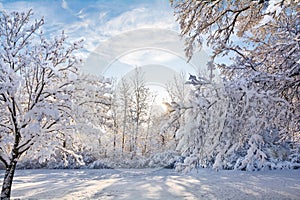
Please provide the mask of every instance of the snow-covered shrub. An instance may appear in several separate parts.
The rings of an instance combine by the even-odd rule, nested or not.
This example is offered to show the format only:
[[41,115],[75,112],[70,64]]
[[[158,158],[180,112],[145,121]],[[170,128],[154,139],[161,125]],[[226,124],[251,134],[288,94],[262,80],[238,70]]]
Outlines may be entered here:
[[295,146],[291,148],[291,154],[289,156],[289,160],[291,161],[292,165],[292,167],[296,169],[300,168],[300,145],[295,145]]
[[[139,156],[132,157],[127,155],[123,155],[125,156],[116,157],[112,157],[100,158],[96,161],[94,163],[96,165],[99,163],[107,168],[114,168],[112,169],[121,168],[145,168],[149,165],[147,165],[148,161],[145,157]],[[89,167],[89,168],[93,166],[93,163],[87,167]]]
[[193,156],[189,156],[183,159],[183,162],[180,162],[176,163],[175,167],[176,171],[177,171],[181,172],[186,173],[192,170],[193,169],[197,169],[199,166],[199,157],[195,156],[197,155],[191,155]]
[[262,169],[265,165],[267,156],[266,155],[262,150],[264,143],[263,137],[257,134],[253,134],[249,140],[249,148],[247,151],[247,155],[243,158],[241,158],[236,161],[236,165],[233,167],[236,169],[251,171]]
[[109,167],[106,165],[100,160],[97,160],[87,165],[87,168],[90,169],[108,169],[112,167]]
[[266,165],[268,169],[296,169],[300,168],[300,149],[299,145],[291,143],[286,142],[284,143],[276,144],[272,144],[267,147],[266,149],[266,153],[268,157],[268,161]]
[[175,166],[179,161],[180,157],[178,153],[174,151],[167,151],[165,152],[157,153],[151,156],[150,157],[148,163],[148,167],[160,167],[171,168],[175,168]]
[[33,159],[29,159],[25,160],[20,160],[20,161],[17,165],[17,169],[38,169],[47,168],[47,164],[45,163],[41,163],[37,160]]
[[49,157],[30,157],[24,156],[24,158],[22,158],[18,164],[18,168],[21,169],[38,169],[42,168],[55,169],[74,169],[81,168],[86,165],[85,164],[84,160],[85,160],[81,154],[83,152],[77,152],[71,153],[73,152],[66,152],[56,151]]
[[88,169],[89,168],[157,168],[161,167],[168,168],[175,168],[175,167],[178,163],[183,162],[181,158],[182,158],[177,152],[173,151],[165,151],[167,152],[156,153],[148,157],[140,156],[135,156],[133,157],[129,155],[125,155],[117,157],[98,158],[98,159],[91,163],[86,165]]

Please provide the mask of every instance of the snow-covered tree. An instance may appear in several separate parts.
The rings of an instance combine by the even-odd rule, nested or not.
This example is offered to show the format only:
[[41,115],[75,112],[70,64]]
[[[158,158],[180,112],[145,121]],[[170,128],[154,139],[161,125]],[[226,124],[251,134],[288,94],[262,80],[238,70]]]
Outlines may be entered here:
[[[161,137],[162,149],[167,148],[164,150],[175,150],[178,141],[178,137],[176,140],[176,133],[181,126],[185,123],[185,113],[187,109],[182,109],[185,107],[189,107],[187,105],[189,101],[189,97],[191,90],[191,84],[186,84],[187,80],[186,74],[182,72],[178,75],[174,76],[172,81],[168,82],[166,86],[168,94],[172,102],[163,102],[165,109],[164,117],[160,119],[163,124],[160,131]],[[170,147],[168,143],[170,143],[172,147]]]
[[227,101],[222,84],[214,81],[211,82],[207,79],[203,77],[199,78],[195,76],[191,75],[188,82],[189,83],[194,85],[194,87],[188,96],[190,101],[185,102],[173,103],[173,109],[170,122],[173,123],[182,117],[185,119],[179,123],[179,128],[175,131],[176,139],[178,142],[176,149],[180,153],[183,158],[182,163],[177,163],[177,170],[189,170],[194,167],[201,166],[207,167],[212,166],[214,157],[220,144],[224,121],[226,114]]
[[145,129],[146,130],[145,126],[147,121],[149,106],[150,94],[149,90],[145,85],[143,73],[140,69],[136,68],[133,75],[128,78],[124,78],[117,84],[114,92],[115,100],[115,106],[116,108],[114,112],[115,117],[115,121],[118,126],[113,131],[113,137],[109,136],[118,140],[121,148],[122,154],[130,153],[132,157],[134,156],[142,151],[142,146],[141,141],[146,133]]
[[120,108],[116,111],[121,114],[120,115],[119,119],[122,120],[117,124],[120,124],[120,131],[122,136],[121,137],[121,144],[122,154],[127,150],[131,151],[130,147],[131,139],[130,131],[132,125],[130,120],[129,113],[131,102],[130,103],[131,88],[129,83],[127,79],[122,79],[118,88],[116,88],[115,93],[117,93],[117,101],[116,106]]
[[75,118],[76,123],[76,127],[78,134],[78,139],[82,145],[81,155],[82,154],[86,155],[86,159],[91,159],[88,157],[92,156],[95,157],[87,162],[91,162],[99,156],[103,152],[105,152],[107,147],[102,145],[104,140],[107,136],[107,132],[111,126],[111,122],[112,98],[111,80],[100,76],[100,77],[88,74],[79,74],[77,79],[74,85],[75,86],[74,90],[75,92],[73,100],[74,100],[74,108],[73,110]]
[[[99,144],[98,150],[101,151],[98,157],[99,162],[106,162],[107,165],[116,167],[121,166],[131,167],[144,166],[146,157],[150,157],[154,154],[159,153],[167,149],[166,144],[170,139],[166,137],[162,137],[161,132],[161,128],[166,120],[166,116],[163,112],[161,107],[155,101],[156,96],[146,87],[143,75],[143,71],[139,69],[135,69],[134,73],[131,77],[124,78],[115,84],[110,95],[110,104],[108,110],[104,114],[107,118],[102,129],[99,126],[98,135],[100,136],[98,140]],[[174,139],[174,132],[172,135],[172,139]],[[101,125],[100,121],[97,125]]]
[[187,77],[186,76],[184,72],[182,72],[179,74],[174,76],[172,81],[168,82],[166,86],[168,94],[170,97],[171,101],[176,102],[186,102],[188,98],[187,98],[190,92],[190,85],[186,84]]
[[[297,8],[299,5],[299,1],[281,0],[245,0],[241,1],[225,0],[206,1],[190,0],[186,1],[178,0],[170,0],[171,3],[175,10],[175,14],[180,25],[181,29],[181,34],[187,36],[186,41],[186,52],[188,57],[190,58],[195,50],[196,45],[202,45],[204,41],[207,41],[208,45],[211,46],[214,51],[214,56],[223,55],[228,53],[228,51],[233,51],[239,54],[241,49],[240,45],[232,42],[238,39],[246,42],[250,39],[254,39],[250,42],[256,42],[256,39],[260,38],[265,39],[273,32],[266,32],[265,27],[271,27],[272,22],[280,21],[278,19],[285,15],[298,15]],[[204,40],[204,35],[208,35],[207,40]],[[277,27],[272,27],[276,29]]]
[[[208,1],[201,1],[191,0],[185,1],[172,1],[182,31],[182,35],[186,37],[186,54],[190,58],[195,50],[196,45],[202,45],[205,40],[213,51],[211,63],[216,64],[222,73],[226,90],[225,95],[228,100],[228,107],[224,127],[214,154],[211,160],[212,166],[216,168],[235,168],[252,170],[254,168],[267,167],[259,161],[266,162],[272,161],[272,167],[277,159],[272,152],[277,152],[284,151],[285,146],[289,146],[290,152],[298,152],[300,131],[299,122],[300,117],[299,112],[300,100],[299,96],[300,64],[299,59],[300,55],[299,38],[299,1],[277,0],[271,0],[253,1],[249,0],[241,1],[224,0]],[[232,61],[225,63],[221,63],[220,58],[225,56],[230,57]],[[288,159],[289,155],[284,157]]]
[[206,41],[213,51],[213,58],[225,56],[229,55],[233,60],[231,64],[226,63],[217,65],[227,77],[235,77],[246,78],[250,81],[259,84],[265,89],[276,88],[283,98],[287,100],[292,104],[299,103],[299,52],[299,20],[300,16],[298,11],[299,7],[299,1],[279,0],[268,0],[254,1],[250,0],[240,1],[225,0],[227,1],[202,1],[190,0],[188,1],[172,1],[179,22],[182,30],[182,35],[187,36],[186,43],[187,41],[186,52],[189,58],[191,57],[196,45],[202,45],[204,36],[207,35]]
[[[0,159],[6,169],[2,186],[1,199],[10,199],[11,189],[14,174],[17,163],[21,156],[30,149],[35,149],[35,153],[41,154],[48,158],[56,149],[71,153],[64,145],[67,140],[72,137],[74,125],[72,117],[72,112],[73,84],[76,79],[78,59],[72,53],[82,45],[77,42],[70,45],[65,44],[66,36],[63,34],[50,41],[46,40],[40,29],[44,23],[44,19],[31,21],[32,11],[30,10],[25,13],[14,12],[10,14],[2,12],[0,18],[0,66],[0,130],[1,134],[0,139]],[[75,158],[81,163],[80,157]]]
[[145,81],[143,71],[137,68],[136,67],[134,75],[131,78],[132,91],[132,95],[130,96],[131,106],[129,111],[130,113],[131,118],[131,122],[133,125],[132,135],[133,135],[132,145],[133,155],[136,155],[137,151],[142,149],[138,147],[139,143],[138,139],[143,137],[145,133],[143,124],[144,125],[145,124],[147,120],[147,115],[150,113],[147,113],[149,106],[149,99],[150,95],[149,90],[150,89],[145,86]]
[[[186,52],[188,57],[191,57],[197,44],[201,46],[204,40],[204,34],[208,45],[213,51],[212,57],[222,72],[228,79],[235,78],[235,80],[244,78],[248,81],[254,83],[267,90],[276,88],[281,97],[287,100],[296,108],[299,104],[299,79],[300,73],[299,52],[299,1],[279,0],[268,0],[254,1],[250,0],[240,1],[234,1],[230,0],[222,1],[199,1],[193,0],[185,1],[172,1],[182,32],[180,33],[186,37]],[[220,64],[221,63],[214,58],[228,56],[232,58],[232,62]],[[299,112],[294,115],[299,116]]]

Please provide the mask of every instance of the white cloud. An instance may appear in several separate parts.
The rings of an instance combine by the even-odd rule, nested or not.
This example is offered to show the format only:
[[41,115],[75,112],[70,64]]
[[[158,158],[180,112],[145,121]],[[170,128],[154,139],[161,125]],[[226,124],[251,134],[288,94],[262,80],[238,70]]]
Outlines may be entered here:
[[[174,30],[178,30],[178,26],[175,20],[171,9],[164,9],[162,10],[156,7],[143,5],[134,7],[129,9],[128,10],[117,15],[111,15],[110,10],[104,9],[100,5],[91,5],[87,7],[81,9],[77,12],[76,16],[79,20],[73,22],[64,27],[68,35],[75,38],[79,35],[85,38],[85,47],[89,52],[94,51],[97,47],[102,45],[103,41],[110,38],[131,30],[134,30],[144,28],[157,28]],[[133,42],[128,40],[127,43]],[[147,40],[146,36],[144,40]]]
[[136,66],[141,66],[156,63],[161,63],[159,64],[167,63],[174,60],[179,58],[169,53],[157,50],[149,50],[145,49],[147,50],[141,50],[130,53],[120,58],[119,59],[120,62],[125,63],[129,65]]
[[103,31],[112,35],[116,35],[126,31],[142,28],[158,28],[176,30],[178,29],[178,26],[172,13],[173,12],[153,8],[154,7],[138,7],[124,13],[112,19],[105,24],[102,28]]
[[67,4],[66,0],[62,0],[62,1],[61,5],[63,9],[68,10],[69,10],[68,4]]

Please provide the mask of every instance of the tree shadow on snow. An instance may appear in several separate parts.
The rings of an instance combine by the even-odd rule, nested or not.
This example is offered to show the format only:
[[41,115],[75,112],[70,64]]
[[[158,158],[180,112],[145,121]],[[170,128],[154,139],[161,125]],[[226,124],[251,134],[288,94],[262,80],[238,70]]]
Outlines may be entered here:
[[169,169],[123,169],[118,170],[108,169],[94,170],[18,170],[13,183],[12,198],[29,199],[103,199],[121,199],[162,199],[166,200],[171,199],[187,199],[187,200],[200,199],[299,199],[300,193],[300,170],[271,171],[259,172],[223,171],[216,172],[211,170],[201,170],[197,173],[186,175],[179,174]]

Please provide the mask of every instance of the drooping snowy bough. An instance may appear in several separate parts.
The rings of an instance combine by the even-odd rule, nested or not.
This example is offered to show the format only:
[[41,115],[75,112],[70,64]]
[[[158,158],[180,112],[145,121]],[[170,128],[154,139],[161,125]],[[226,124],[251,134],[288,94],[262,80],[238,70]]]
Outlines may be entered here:
[[[300,168],[300,162],[300,83],[300,39],[299,24],[300,16],[299,12],[300,4],[299,0],[292,1],[288,0],[262,0],[258,1],[246,0],[241,1],[225,0],[204,1],[198,0],[171,0],[181,29],[181,34],[186,37],[186,54],[190,59],[197,46],[202,45],[205,40],[212,51],[212,63],[220,69],[225,87],[225,95],[228,102],[228,106],[222,132],[218,136],[207,129],[212,125],[207,119],[212,113],[205,111],[206,107],[193,105],[192,112],[187,115],[187,123],[182,124],[180,140],[184,140],[181,150],[187,159],[181,166],[188,166],[192,163],[208,167],[231,169],[256,170],[267,168],[271,169],[282,168]],[[206,85],[197,84],[199,77],[195,81],[194,94],[190,94],[192,103],[204,99],[207,92],[212,94],[211,85]],[[209,149],[207,144],[215,143]],[[202,90],[202,95],[195,95]]]

